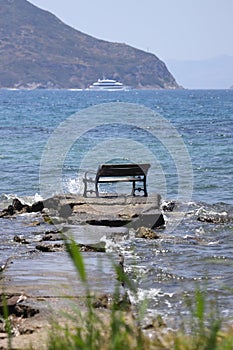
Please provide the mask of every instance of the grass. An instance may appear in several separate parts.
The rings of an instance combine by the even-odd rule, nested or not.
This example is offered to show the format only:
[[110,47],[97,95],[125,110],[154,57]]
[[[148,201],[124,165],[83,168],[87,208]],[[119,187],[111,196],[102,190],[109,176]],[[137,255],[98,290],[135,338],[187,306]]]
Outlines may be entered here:
[[[78,326],[68,328],[68,326],[61,328],[58,323],[53,324],[48,346],[48,350],[63,350],[67,349],[72,350],[95,350],[99,349],[118,350],[127,349],[129,345],[134,343],[138,350],[142,349],[143,338],[140,329],[135,330],[134,327],[132,318],[127,320],[127,313],[121,309],[122,305],[122,301],[120,294],[120,288],[116,288],[113,298],[110,313],[105,314],[104,316],[93,307],[93,298],[90,292],[88,284],[87,276],[82,256],[76,244],[72,239],[68,241],[66,237],[65,240],[66,248],[75,266],[80,278],[86,289],[86,306],[87,310],[84,314],[77,310],[75,316],[67,315]],[[116,271],[120,286],[121,282],[130,286],[130,282],[124,274],[122,270],[119,266],[116,266]]]
[[[87,311],[83,314],[77,310],[72,318],[73,326],[60,327],[58,323],[53,325],[49,340],[48,350],[121,350],[123,349],[132,350],[228,350],[233,349],[233,330],[221,332],[222,322],[217,310],[216,305],[208,305],[205,292],[200,291],[197,287],[194,300],[191,297],[187,299],[187,307],[191,313],[190,321],[184,322],[180,330],[176,332],[168,331],[162,332],[158,324],[156,329],[153,329],[154,333],[154,337],[149,337],[140,326],[146,303],[136,312],[138,317],[134,318],[132,313],[126,310],[119,310],[120,293],[118,286],[113,297],[113,302],[109,312],[103,316],[100,311],[93,308],[92,297],[88,285],[87,275],[81,253],[74,241],[65,239],[66,248],[75,266],[81,280],[86,288],[86,301]],[[133,290],[133,286],[120,267],[116,265],[116,271],[119,281]]]
[[[221,319],[218,313],[217,304],[215,303],[209,303],[213,306],[209,312],[207,310],[206,296],[206,292],[201,291],[197,287],[195,294],[194,303],[191,298],[187,299],[187,303],[188,307],[191,312],[191,317],[189,321],[183,326],[182,333],[178,336],[177,336],[175,341],[176,347],[175,349],[202,350],[211,350],[218,349],[218,342],[219,344],[218,336],[221,329],[222,323]],[[188,337],[183,335],[188,333]]]
[[[128,304],[122,297],[120,290],[121,285],[123,284],[135,292],[134,287],[124,272],[120,265],[116,265],[116,272],[119,283],[113,295],[111,305],[108,310],[102,310],[94,308],[93,298],[89,286],[84,262],[78,246],[73,239],[64,238],[67,251],[71,258],[85,289],[86,294],[85,301],[86,306],[85,311],[73,308],[72,312],[65,315],[67,322],[61,325],[58,321],[51,322],[47,347],[48,350],[143,350],[233,350],[233,327],[223,331],[222,322],[221,318],[218,312],[217,304],[207,301],[206,293],[197,288],[195,292],[195,297],[191,296],[186,298],[187,308],[190,312],[190,316],[187,320],[183,319],[183,324],[178,331],[174,331],[168,330],[161,317],[157,321],[151,330],[146,331],[142,329],[142,322],[146,309],[146,303],[142,303],[138,310],[133,313]],[[3,311],[4,315],[5,329],[8,335],[8,350],[12,350],[12,336],[10,319],[8,313],[6,300],[3,299]]]
[[2,295],[3,314],[4,327],[6,334],[7,332],[8,346],[8,350],[11,350],[12,348],[12,331],[11,322],[9,316],[8,308],[7,306],[7,302],[4,292]]

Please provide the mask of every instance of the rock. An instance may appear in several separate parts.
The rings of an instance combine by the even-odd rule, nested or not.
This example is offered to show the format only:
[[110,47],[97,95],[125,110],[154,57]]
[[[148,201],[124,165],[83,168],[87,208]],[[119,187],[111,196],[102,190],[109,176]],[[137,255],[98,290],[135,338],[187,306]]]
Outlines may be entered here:
[[152,329],[157,330],[159,328],[163,328],[167,326],[161,315],[159,315],[154,319],[152,319],[150,323],[143,325],[142,329],[143,328],[145,330],[150,330]]
[[165,202],[162,206],[162,210],[167,211],[173,211],[175,207],[176,203],[175,201],[172,201],[168,202],[167,203]]
[[29,244],[29,242],[23,237],[21,237],[17,235],[15,236],[14,236],[13,240],[18,243],[25,244]]
[[[7,258],[5,262],[3,263],[1,263],[0,268],[0,272],[2,272],[8,265],[11,260],[11,258]],[[0,299],[1,301],[1,297],[0,295]]]
[[26,305],[17,304],[14,309],[14,312],[13,312],[16,316],[24,318],[28,318],[32,317],[38,313],[39,313],[39,310],[37,309],[35,309],[27,305]]
[[68,218],[72,213],[72,205],[68,204],[65,204],[61,206],[58,211],[60,217],[64,218]]
[[12,215],[16,213],[21,213],[30,212],[30,206],[26,204],[22,204],[22,203],[18,198],[14,198],[12,202],[13,209],[13,213]]
[[136,218],[140,215],[136,213],[132,213],[134,214],[119,214],[118,216],[123,219],[131,219]]
[[132,221],[132,222],[129,226],[130,228],[134,228],[136,230],[140,227],[144,226],[152,229],[160,227],[163,227],[165,224],[165,222],[163,214],[161,212],[157,212],[155,213],[147,214],[147,213],[139,215],[139,217]]
[[129,297],[127,293],[124,293],[126,294],[120,296],[117,300],[115,300],[112,306],[112,308],[114,308],[116,310],[126,311],[130,311],[131,309],[131,303]]
[[98,242],[100,243],[92,244],[88,244],[90,245],[84,244],[77,244],[77,245],[80,249],[81,252],[100,252],[104,253],[106,251],[105,244],[104,242]]
[[106,294],[105,294],[101,296],[96,299],[92,304],[93,307],[96,308],[103,308],[107,309],[109,307],[110,303],[110,299],[108,295]]
[[63,243],[58,243],[52,244],[43,243],[36,245],[36,249],[43,252],[58,252],[65,251],[65,244]]
[[[66,249],[65,244],[63,243],[53,243],[55,244],[43,243],[43,242],[37,245],[36,244],[36,249],[43,252],[56,252],[65,251]],[[77,245],[79,248],[81,252],[104,252],[106,251],[104,242],[98,242],[100,243],[93,244],[87,245],[89,244],[81,244],[77,243]]]
[[14,210],[13,205],[9,205],[7,210],[9,214],[9,215],[13,215],[14,214]]
[[44,222],[50,225],[54,225],[54,221],[53,220],[49,215],[45,214],[42,215],[43,217]]
[[18,317],[26,318],[31,317],[40,312],[39,311],[39,310],[33,308],[27,305],[21,304],[28,298],[24,295],[22,294],[20,295],[11,295],[11,296],[7,298],[2,295],[0,295],[0,314],[3,315],[4,313],[4,308],[6,305],[7,309],[8,315],[14,315]]
[[12,202],[12,205],[9,205],[8,208],[2,210],[1,214],[0,212],[0,217],[11,216],[15,214],[27,213],[36,212],[40,212],[42,211],[44,207],[43,202],[40,201],[35,203],[30,206],[26,204],[22,204],[22,203],[18,198],[14,198]]
[[18,198],[14,198],[12,204],[14,211],[18,211],[18,212],[22,210],[24,206]]
[[112,297],[111,297],[106,294],[104,294],[100,296],[95,300],[93,301],[92,306],[95,308],[99,308],[110,309],[126,311],[130,311],[131,307],[131,303],[127,294],[126,292],[125,294],[121,295],[118,296],[115,301]]
[[0,212],[0,217],[4,217],[11,216],[14,214],[14,210],[13,205],[9,205],[8,208],[2,210],[1,214]]
[[200,213],[197,218],[197,220],[202,222],[213,223],[218,224],[225,223],[233,221],[233,216],[232,216],[227,213],[219,213],[203,212],[205,213]]
[[[44,252],[57,252],[64,251],[66,250],[65,245],[64,243],[56,243],[52,244],[46,243],[42,243],[37,245],[36,244],[36,249],[41,251]],[[105,243],[103,242],[102,242],[95,244],[91,245],[83,244],[77,244],[81,252],[105,252]]]
[[57,210],[61,199],[58,197],[53,197],[49,198],[43,201],[44,206],[45,208]]
[[30,223],[26,226],[31,227],[39,226],[42,224],[38,221],[34,221]]
[[145,227],[139,227],[136,232],[135,236],[138,238],[155,239],[161,238],[160,237],[156,232],[149,228]]
[[121,282],[122,287],[125,287],[125,282],[128,282],[125,274],[124,267],[124,256],[121,254],[119,254],[119,265],[116,266],[117,278],[118,281]]
[[63,236],[61,235],[60,231],[48,231],[50,232],[46,232],[44,236],[43,236],[41,241],[54,241],[63,240]]
[[130,221],[132,220],[128,220],[116,219],[111,218],[109,219],[98,219],[86,220],[86,224],[87,223],[90,225],[104,226],[115,227],[119,227],[124,226],[132,222]]
[[45,234],[46,235],[55,235],[53,236],[58,235],[60,236],[61,235],[63,231],[57,230],[48,230],[50,231],[46,231]]
[[42,201],[38,201],[38,202],[33,203],[31,207],[31,212],[40,212],[44,209],[44,205]]

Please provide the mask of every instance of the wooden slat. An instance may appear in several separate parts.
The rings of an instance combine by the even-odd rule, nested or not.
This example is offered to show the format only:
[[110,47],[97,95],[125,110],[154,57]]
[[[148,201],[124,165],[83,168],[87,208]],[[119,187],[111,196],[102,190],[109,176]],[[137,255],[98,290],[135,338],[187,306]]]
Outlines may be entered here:
[[143,181],[143,178],[133,177],[101,177],[98,181],[98,183],[111,182],[134,182],[134,181],[136,182]]
[[150,166],[149,164],[105,164],[100,166],[97,172],[97,178],[105,176],[105,177],[110,176],[141,176],[146,175]]

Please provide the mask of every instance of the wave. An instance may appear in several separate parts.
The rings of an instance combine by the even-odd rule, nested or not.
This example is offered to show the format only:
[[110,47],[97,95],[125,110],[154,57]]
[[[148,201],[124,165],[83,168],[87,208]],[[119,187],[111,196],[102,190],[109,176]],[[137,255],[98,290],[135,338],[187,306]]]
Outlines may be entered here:
[[40,194],[36,193],[34,195],[20,196],[16,194],[12,193],[8,194],[4,193],[0,195],[0,209],[6,208],[8,205],[12,204],[13,199],[18,198],[23,205],[28,204],[26,205],[31,205],[36,202],[41,201],[44,199]]

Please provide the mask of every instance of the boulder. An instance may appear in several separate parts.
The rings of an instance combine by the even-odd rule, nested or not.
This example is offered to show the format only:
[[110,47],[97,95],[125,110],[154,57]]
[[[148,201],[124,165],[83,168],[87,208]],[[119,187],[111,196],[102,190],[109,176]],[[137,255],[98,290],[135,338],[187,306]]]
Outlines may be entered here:
[[149,228],[145,227],[139,227],[136,231],[135,237],[136,236],[138,238],[153,239],[157,239],[161,237],[156,233],[156,232]]
[[23,208],[24,206],[18,198],[14,198],[12,202],[12,204],[14,211],[16,211],[20,212]]
[[44,208],[43,202],[41,201],[36,202],[34,203],[30,206],[26,204],[22,204],[22,203],[18,198],[14,198],[12,202],[12,205],[9,205],[8,208],[3,209],[0,213],[0,217],[4,217],[11,216],[15,214],[27,213],[36,212],[41,212]]
[[154,228],[163,227],[165,226],[165,222],[163,214],[159,211],[158,212],[152,213],[147,213],[139,215],[139,217],[132,221],[133,222],[129,224],[130,228],[134,228],[136,230],[140,227],[145,227],[150,228],[153,230]]
[[38,202],[33,203],[30,209],[31,209],[31,212],[40,212],[44,209],[44,205],[42,201],[38,201]]
[[72,209],[72,205],[70,204],[63,204],[65,205],[61,205],[58,210],[59,216],[66,219],[71,215],[73,211]]

